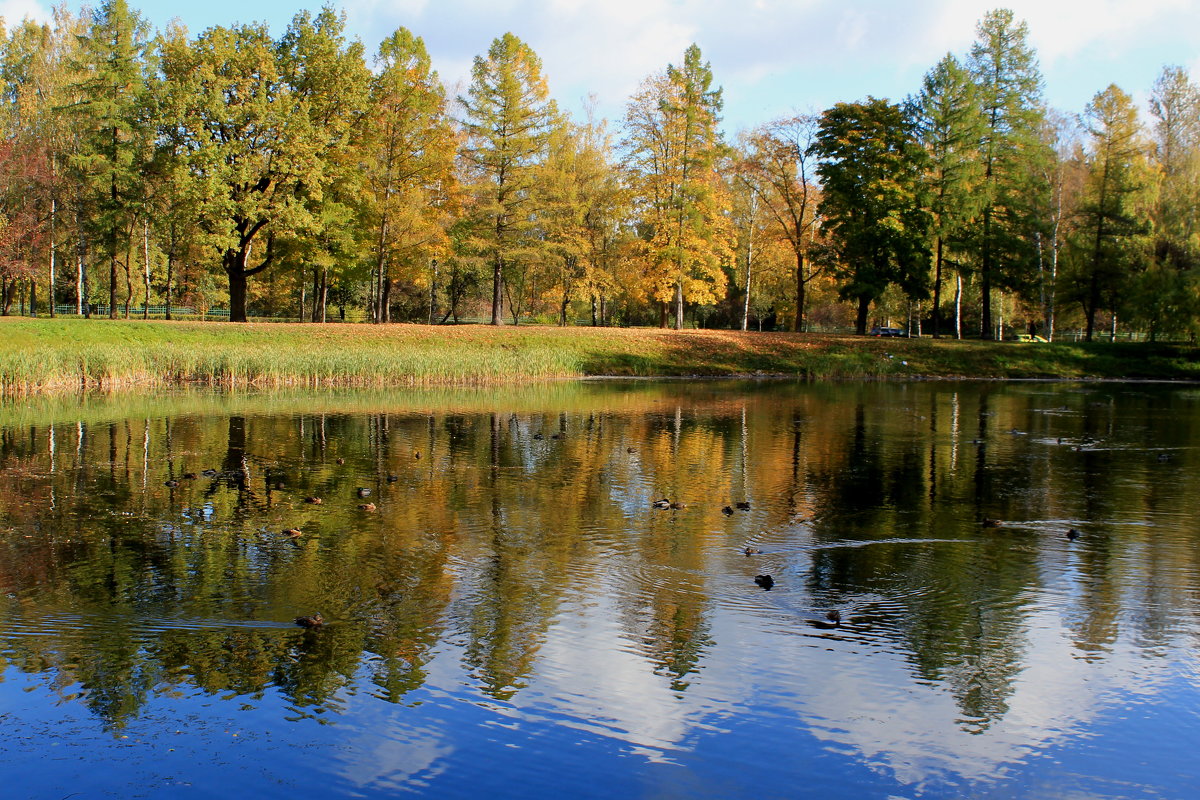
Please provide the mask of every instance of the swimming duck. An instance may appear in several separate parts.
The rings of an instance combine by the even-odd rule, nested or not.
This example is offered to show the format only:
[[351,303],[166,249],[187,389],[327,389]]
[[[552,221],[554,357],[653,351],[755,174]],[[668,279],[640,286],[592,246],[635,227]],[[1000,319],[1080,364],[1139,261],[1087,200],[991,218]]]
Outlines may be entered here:
[[678,510],[687,508],[687,503],[680,501],[674,501],[669,504],[670,509]]
[[982,527],[987,528],[995,528],[1002,527],[1004,524],[1002,520],[996,519],[992,519],[989,518],[982,520]]
[[831,629],[840,627],[841,621],[841,616],[839,611],[835,609],[827,612],[824,620],[808,620],[809,624],[815,627],[823,629]]
[[393,483],[399,481],[399,476],[393,474],[389,474],[386,479],[388,483]]
[[736,508],[740,510],[750,510],[750,502],[742,501],[735,503]]
[[309,629],[313,629],[322,627],[324,623],[324,619],[319,612],[310,616],[301,616],[294,619],[294,624],[301,627]]
[[301,537],[304,534],[298,529],[292,528],[294,529],[286,529],[281,533],[289,538],[294,539]]
[[276,481],[273,487],[277,490],[282,490],[286,487],[284,481]]
[[532,438],[535,440],[540,440],[544,439],[544,438],[543,434],[539,433],[535,433]]
[[193,480],[197,478],[196,473],[192,472],[188,472],[183,474],[182,478],[186,480]]
[[626,452],[629,454],[634,454],[636,453],[636,449],[632,447],[628,447]]
[[204,469],[201,474],[206,477],[214,477],[218,474],[217,470],[213,469]]
[[1074,541],[1080,537],[1081,533],[1077,529],[1071,528],[1066,532],[1066,538],[1070,541]]
[[749,546],[746,546],[742,552],[748,557],[754,555],[762,554],[764,552],[760,549]]
[[729,516],[733,515],[734,512],[731,506],[725,505],[721,510],[724,515]]
[[304,502],[310,504],[322,504],[322,499],[314,496],[304,498]]
[[357,497],[364,498],[370,496],[371,492],[371,489],[366,487],[359,487],[357,490]]
[[413,456],[414,460],[420,460],[422,456],[420,451],[414,451]]
[[671,506],[671,501],[665,498],[664,498],[653,501],[652,506],[657,509],[669,509]]
[[339,465],[343,465],[346,463],[344,458],[340,457],[338,458],[337,458],[335,463]]
[[361,504],[357,507],[361,510],[370,512],[376,510],[376,505],[373,503],[368,502],[368,503]]
[[163,485],[169,488],[174,488],[179,486],[179,481],[174,479],[168,479]]
[[754,582],[765,590],[770,590],[773,586],[775,582],[772,576],[768,574],[769,575],[759,575],[754,578]]

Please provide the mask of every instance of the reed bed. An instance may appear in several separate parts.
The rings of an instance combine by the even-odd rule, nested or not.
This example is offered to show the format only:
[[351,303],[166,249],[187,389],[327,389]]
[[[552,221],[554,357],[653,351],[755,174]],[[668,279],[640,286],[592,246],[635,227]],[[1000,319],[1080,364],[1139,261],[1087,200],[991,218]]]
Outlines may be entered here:
[[799,334],[580,328],[331,324],[226,324],[150,321],[8,319],[0,323],[0,387],[5,395],[196,384],[227,387],[327,387],[466,386],[594,376],[692,376],[779,375],[815,379],[871,379],[937,377],[992,378],[1117,378],[1200,379],[1200,349],[1181,345],[1113,344],[1027,344],[918,339],[877,339]]

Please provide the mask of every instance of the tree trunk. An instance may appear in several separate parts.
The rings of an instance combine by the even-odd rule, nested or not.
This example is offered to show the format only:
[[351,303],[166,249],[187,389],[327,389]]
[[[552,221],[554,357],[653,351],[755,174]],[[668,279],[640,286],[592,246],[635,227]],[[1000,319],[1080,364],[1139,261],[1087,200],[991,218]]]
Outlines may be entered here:
[[246,273],[241,269],[230,269],[226,268],[229,281],[230,315],[228,319],[232,322],[247,322],[247,285],[248,281]]
[[49,309],[49,315],[52,319],[56,316],[55,301],[56,303],[55,286],[55,262],[56,250],[55,233],[56,203],[52,198],[49,225],[50,230],[49,257],[48,301]]
[[794,326],[794,331],[798,333],[805,329],[806,282],[805,277],[807,267],[805,251],[800,251],[796,253],[797,262],[796,273],[796,314]]
[[961,272],[956,272],[955,299],[955,339],[960,340],[963,338],[962,333],[962,316],[961,312],[963,289]]
[[675,286],[675,330],[682,330],[684,326],[684,308],[682,284],[682,280],[678,279]]
[[149,258],[148,231],[148,220],[144,225],[143,252],[144,282],[145,300],[143,310],[143,319],[148,319],[149,302],[151,290],[151,270]]
[[943,242],[942,237],[938,235],[936,245],[935,270],[932,317],[932,338],[940,338],[940,301],[942,278],[943,256]]
[[981,338],[986,339],[992,338],[992,313],[991,304],[992,272],[991,211],[990,207],[984,209],[984,238],[981,265]]
[[116,233],[114,230],[110,235],[110,243],[109,298],[109,316],[112,320],[117,318],[117,281],[118,273],[117,240]]
[[165,317],[168,321],[172,319],[172,288],[174,261],[174,247],[172,243],[168,251],[165,269],[166,273],[165,278],[166,282],[165,289]]
[[503,260],[501,256],[497,253],[494,259],[493,276],[492,310],[491,325],[496,326],[503,325],[502,312],[502,287],[503,281],[502,274]]
[[856,318],[856,333],[862,335],[866,334],[869,309],[871,301],[870,297],[864,295],[859,297],[859,301]]

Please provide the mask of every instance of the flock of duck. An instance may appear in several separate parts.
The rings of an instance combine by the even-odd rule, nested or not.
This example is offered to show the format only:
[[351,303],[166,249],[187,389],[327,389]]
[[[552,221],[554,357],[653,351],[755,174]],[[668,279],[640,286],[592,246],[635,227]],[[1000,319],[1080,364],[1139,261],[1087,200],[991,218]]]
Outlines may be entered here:
[[[836,609],[828,612],[822,620],[807,620],[808,624],[820,629],[831,629],[840,627],[842,623],[841,613]],[[306,629],[319,629],[326,622],[320,613],[296,617],[293,624]],[[663,497],[652,502],[652,507],[661,510],[680,510],[688,507],[684,502]],[[750,511],[751,505],[746,501],[739,501],[721,508],[722,514],[728,517],[734,515],[735,510]],[[771,574],[761,574],[754,577],[754,583],[766,591],[772,590],[776,582]],[[1005,528],[1005,521],[986,517],[981,523],[983,528]],[[297,540],[304,535],[299,528],[288,528],[280,533],[289,540]],[[762,550],[748,545],[741,552],[748,557],[764,554]],[[356,494],[359,499],[367,498],[373,493],[369,487],[357,487]],[[1081,532],[1072,527],[1065,534],[1069,542],[1081,538]],[[370,501],[357,505],[360,510],[370,512],[376,511],[376,505]],[[323,503],[322,497],[308,496],[303,499],[306,504],[319,505]],[[180,479],[167,479],[164,485],[169,488],[180,487]],[[194,471],[182,474],[182,480],[195,480],[198,476]],[[217,470],[207,469],[199,474],[208,477],[215,477],[219,474]],[[389,473],[386,478],[389,484],[399,480],[398,476]],[[566,434],[552,434],[553,439],[563,438]],[[345,465],[345,458],[338,458],[335,463]],[[275,488],[284,489],[284,483],[275,483]],[[413,458],[420,459],[420,453],[416,450]],[[543,439],[542,434],[535,434],[534,439]]]

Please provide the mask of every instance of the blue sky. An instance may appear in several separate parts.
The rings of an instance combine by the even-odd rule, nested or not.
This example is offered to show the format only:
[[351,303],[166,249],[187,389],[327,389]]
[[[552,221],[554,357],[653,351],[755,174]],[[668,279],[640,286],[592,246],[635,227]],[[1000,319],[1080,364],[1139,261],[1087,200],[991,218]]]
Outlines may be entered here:
[[[627,0],[347,0],[333,4],[346,12],[349,30],[371,51],[397,26],[404,25],[425,39],[436,67],[448,85],[465,80],[472,57],[485,51],[493,38],[510,30],[531,45],[541,58],[554,95],[563,107],[577,113],[588,95],[595,94],[600,114],[618,122],[628,97],[643,77],[679,61],[689,43],[698,43],[724,90],[726,131],[731,133],[794,111],[819,111],[838,101],[854,101],[870,95],[898,100],[917,89],[922,76],[946,51],[964,55],[974,37],[975,24],[985,11],[1002,3],[961,0]],[[1183,66],[1200,79],[1200,0],[1013,0],[1005,4],[1029,24],[1031,41],[1039,53],[1049,104],[1071,114],[1081,111],[1095,93],[1114,83],[1142,100],[1165,63]],[[276,0],[198,2],[130,1],[157,28],[176,16],[195,34],[212,25],[266,20],[278,34],[298,8],[319,7]],[[50,3],[33,0],[0,0],[0,14],[11,20],[27,15],[46,16]]]

